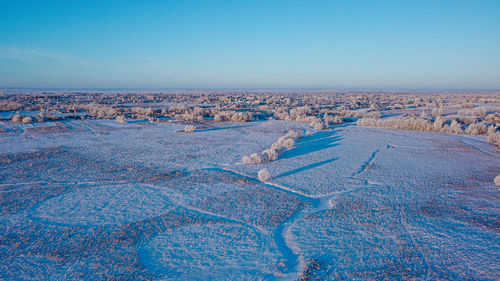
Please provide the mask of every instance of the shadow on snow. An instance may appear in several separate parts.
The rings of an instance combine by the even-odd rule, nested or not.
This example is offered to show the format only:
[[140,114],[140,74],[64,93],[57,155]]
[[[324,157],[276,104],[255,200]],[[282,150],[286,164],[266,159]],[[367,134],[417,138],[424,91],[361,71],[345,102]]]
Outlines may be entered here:
[[287,159],[308,154],[330,148],[339,145],[336,143],[342,139],[342,138],[338,136],[333,136],[340,131],[338,130],[333,130],[329,131],[322,131],[318,132],[311,136],[307,136],[301,139],[296,142],[296,147],[290,150],[285,151],[278,159]]
[[195,129],[195,132],[199,132],[214,131],[219,130],[234,129],[241,128],[250,127],[250,125],[236,125],[238,126],[221,127],[203,128],[199,129]]
[[308,165],[295,169],[288,171],[279,175],[273,178],[275,179],[291,175],[297,173],[301,172],[314,168],[327,164],[339,159],[338,156],[337,158],[327,159],[329,160],[322,161]]

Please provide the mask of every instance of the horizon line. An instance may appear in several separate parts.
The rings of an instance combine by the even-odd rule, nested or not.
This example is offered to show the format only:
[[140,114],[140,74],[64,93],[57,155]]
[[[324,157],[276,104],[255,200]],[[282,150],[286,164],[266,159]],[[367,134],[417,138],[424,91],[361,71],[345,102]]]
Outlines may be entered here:
[[9,87],[4,87],[0,86],[0,91],[8,90],[11,91],[25,91],[29,90],[36,91],[61,91],[65,92],[86,91],[103,91],[107,92],[118,91],[197,91],[385,91],[389,92],[400,91],[417,92],[421,91],[436,92],[500,92],[500,89],[482,88],[375,88],[365,87],[361,88],[349,87],[321,87],[313,88],[289,87],[291,88],[283,87],[211,87],[139,87]]

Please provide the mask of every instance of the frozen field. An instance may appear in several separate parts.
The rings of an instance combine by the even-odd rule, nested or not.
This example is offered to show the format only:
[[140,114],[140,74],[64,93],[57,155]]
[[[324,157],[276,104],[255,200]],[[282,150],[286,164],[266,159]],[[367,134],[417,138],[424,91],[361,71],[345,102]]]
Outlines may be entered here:
[[[492,181],[500,172],[500,152],[482,136],[462,136],[428,132],[359,127],[354,124],[344,124],[300,138],[293,149],[285,151],[276,161],[254,165],[241,165],[242,156],[264,150],[290,130],[309,131],[309,124],[280,121],[239,123],[221,122],[198,128],[193,134],[182,133],[183,126],[143,122],[120,124],[112,120],[73,120],[30,124],[18,124],[0,121],[0,151],[0,279],[19,280],[29,279],[216,280],[448,280],[500,280],[500,192]],[[267,167],[271,178],[263,184],[257,178],[257,172]]]

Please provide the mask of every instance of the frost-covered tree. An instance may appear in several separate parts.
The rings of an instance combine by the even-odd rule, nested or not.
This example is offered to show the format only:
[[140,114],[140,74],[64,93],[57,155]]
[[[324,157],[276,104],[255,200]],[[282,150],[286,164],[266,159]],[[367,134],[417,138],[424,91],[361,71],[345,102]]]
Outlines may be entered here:
[[279,138],[276,142],[271,145],[271,148],[263,150],[260,154],[254,153],[249,156],[243,156],[242,161],[243,164],[259,164],[273,161],[277,159],[279,155],[279,153],[286,149],[292,149],[295,144],[295,140],[300,138],[302,136],[300,132],[295,131],[291,130],[285,135]]
[[437,132],[441,131],[442,128],[445,120],[444,119],[442,116],[438,116],[435,120],[432,125],[433,130]]
[[184,128],[184,132],[187,133],[193,133],[195,130],[195,126],[191,125],[186,125]]
[[21,115],[13,115],[11,118],[12,122],[17,123],[21,123],[23,118],[23,116]]
[[496,176],[494,179],[494,183],[498,186],[500,186],[500,175]]
[[500,148],[500,132],[496,132],[488,134],[488,141],[489,143],[494,145]]
[[32,117],[25,117],[21,119],[22,123],[27,124],[32,123],[33,121]]
[[327,127],[326,126],[323,122],[320,121],[322,120],[313,120],[315,121],[311,122],[311,126],[315,129],[313,130],[319,131],[323,130]]
[[261,157],[264,162],[270,162],[276,160],[278,157],[278,152],[274,149],[267,149],[262,152]]
[[223,117],[219,114],[216,114],[214,117],[214,121],[217,122],[221,122],[223,121]]
[[475,135],[482,135],[487,133],[487,126],[481,123],[473,123],[468,126],[465,131],[466,134]]
[[245,156],[242,157],[242,163],[247,165],[252,164],[253,164],[251,159],[250,157],[245,155]]
[[121,124],[126,124],[127,122],[124,116],[117,116],[116,119],[117,122]]
[[288,149],[292,149],[293,148],[295,144],[295,140],[291,138],[287,138],[283,143],[283,146]]
[[462,134],[463,132],[461,125],[455,120],[453,120],[450,125],[451,132],[454,134]]
[[264,168],[260,170],[259,169],[258,175],[258,179],[262,182],[263,182],[267,181],[270,177],[270,175],[268,169]]
[[381,117],[380,112],[374,111],[370,112],[369,112],[363,115],[364,118],[379,118]]
[[262,159],[260,155],[257,153],[252,153],[250,156],[250,158],[253,164],[258,164],[262,163]]

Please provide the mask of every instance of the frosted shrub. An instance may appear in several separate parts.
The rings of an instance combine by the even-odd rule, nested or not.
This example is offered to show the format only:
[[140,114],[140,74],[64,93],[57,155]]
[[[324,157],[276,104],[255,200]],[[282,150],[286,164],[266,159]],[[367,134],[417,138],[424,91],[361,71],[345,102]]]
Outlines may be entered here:
[[187,108],[186,105],[182,104],[178,104],[180,105],[174,105],[169,108],[169,112],[170,111],[178,113],[183,113],[185,112]]
[[242,163],[247,165],[249,164],[253,164],[251,158],[245,155],[244,157],[243,155],[242,162]]
[[500,186],[500,175],[496,176],[494,179],[494,183],[498,186]]
[[[342,124],[342,118],[338,116],[336,116],[334,117],[327,114],[325,114],[324,118],[323,116],[323,121],[328,125],[338,125]],[[380,115],[379,116],[380,118]]]
[[243,156],[242,161],[243,164],[259,164],[274,161],[279,157],[279,153],[284,150],[293,148],[295,144],[295,140],[301,138],[302,134],[296,131],[289,131],[286,135],[279,138],[278,141],[272,144],[270,149],[266,149],[260,154],[254,153],[249,156]]
[[217,122],[221,122],[223,121],[223,117],[219,114],[216,114],[214,117],[214,121]]
[[466,134],[477,135],[487,134],[487,126],[481,123],[473,123],[468,126],[465,131]]
[[191,125],[186,125],[184,128],[184,132],[187,133],[193,133],[195,129],[195,126]]
[[432,125],[433,130],[437,132],[441,131],[443,125],[445,120],[444,119],[442,116],[438,116],[435,120]]
[[376,127],[389,128],[403,130],[433,131],[452,134],[461,134],[464,132],[460,123],[455,120],[452,121],[450,125],[444,125],[445,120],[442,116],[438,116],[433,123],[427,120],[418,118],[388,118],[382,119],[366,118],[358,119],[357,123],[359,126]]
[[476,123],[477,122],[477,118],[472,116],[459,116],[457,117],[458,118],[456,119],[461,121],[461,123],[465,124],[469,124]]
[[291,138],[287,138],[283,143],[283,146],[287,148],[288,149],[289,149],[293,148],[295,144],[295,140]]
[[271,146],[271,149],[275,150],[279,150],[283,148],[281,147],[283,147],[281,143],[277,142],[275,144],[274,142]]
[[257,153],[254,153],[250,155],[250,158],[253,164],[259,164],[263,161],[262,160],[261,156]]
[[174,117],[177,120],[183,121],[187,121],[194,122],[194,121],[201,122],[203,121],[203,116],[192,113],[187,113],[183,114],[175,114]]
[[144,112],[144,115],[151,116],[154,114],[154,110],[151,108],[146,108]]
[[230,120],[233,122],[248,122],[252,120],[253,118],[253,114],[250,112],[238,112],[232,115]]
[[404,130],[431,130],[431,123],[428,121],[423,119],[407,118],[389,118],[383,119],[365,118],[361,118],[363,119],[358,119],[357,124],[361,126],[376,127],[388,128]]
[[463,109],[458,111],[458,114],[462,116],[473,116],[482,117],[486,116],[487,111],[486,110],[484,107],[475,107],[477,108],[467,109]]
[[494,133],[490,133],[488,136],[488,141],[489,143],[494,145],[500,148],[500,132],[496,132]]
[[204,109],[199,107],[195,107],[193,110],[193,114],[198,115],[203,115],[205,114],[205,110]]
[[23,118],[22,119],[22,123],[27,124],[32,123],[33,121],[32,117],[25,117]]
[[494,123],[495,121],[495,114],[487,114],[489,115],[485,116],[484,121],[488,122],[489,123]]
[[432,109],[432,113],[431,111],[432,116],[439,116],[443,115],[443,109],[441,108],[436,108]]
[[463,132],[461,125],[455,120],[453,120],[450,125],[450,129],[453,134],[462,134]]
[[489,126],[487,129],[487,134],[490,135],[495,133],[496,131],[496,127],[494,126]]
[[259,170],[258,174],[258,178],[261,182],[265,182],[266,181],[270,178],[269,172],[266,168],[262,168],[264,169]]
[[274,149],[267,149],[262,152],[262,160],[265,162],[270,162],[277,159],[278,157],[278,152]]
[[121,124],[126,124],[127,122],[124,116],[117,116],[116,119],[117,122]]
[[311,126],[315,129],[313,130],[319,131],[324,130],[326,128],[325,124],[320,121],[316,120],[312,122],[311,121]]
[[307,115],[312,113],[312,111],[310,107],[308,106],[302,106],[300,107],[294,108],[290,110],[290,115],[295,117],[296,116]]
[[379,112],[375,111],[367,113],[362,117],[367,118],[380,118],[381,116]]
[[289,131],[285,136],[285,137],[294,139],[298,139],[302,136],[300,132],[292,130],[293,131]]
[[341,117],[340,116],[336,116],[332,119],[334,120],[330,123],[333,125],[339,125],[343,123],[341,122],[343,122]]
[[10,101],[0,101],[0,111],[14,111],[19,109],[22,108],[23,105],[21,103]]
[[482,107],[477,107],[472,110],[474,115],[478,117],[485,117],[486,115],[486,108]]
[[11,118],[12,122],[16,123],[20,123],[22,121],[23,117],[22,115],[13,115]]

